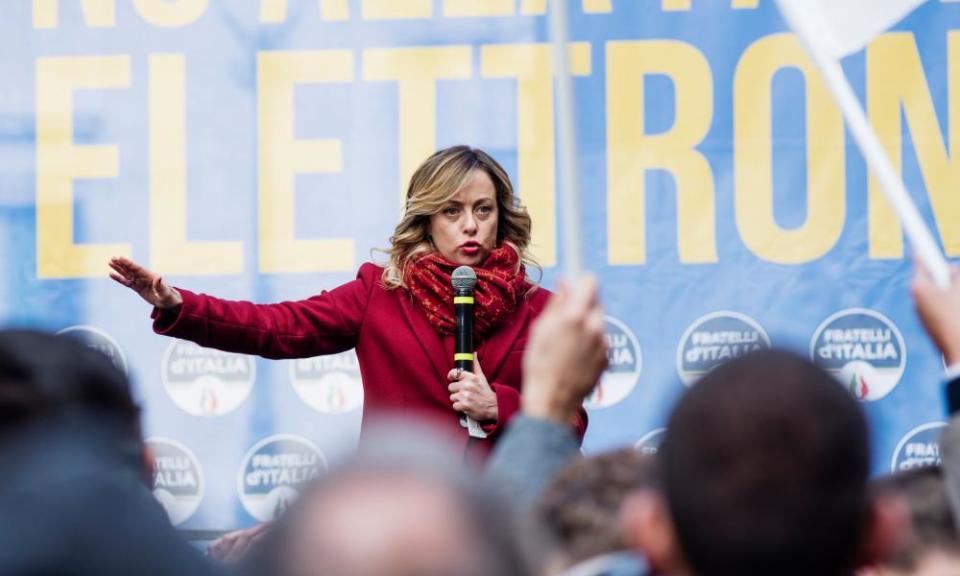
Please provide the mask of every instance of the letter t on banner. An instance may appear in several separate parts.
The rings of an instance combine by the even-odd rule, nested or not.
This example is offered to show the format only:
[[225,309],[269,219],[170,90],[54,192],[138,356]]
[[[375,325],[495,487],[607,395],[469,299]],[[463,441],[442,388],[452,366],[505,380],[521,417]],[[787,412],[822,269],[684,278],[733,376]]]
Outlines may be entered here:
[[776,0],[787,22],[803,42],[841,109],[853,136],[901,221],[917,256],[942,288],[949,286],[949,268],[943,255],[891,163],[842,70],[839,59],[865,48],[871,40],[898,22],[926,0]]

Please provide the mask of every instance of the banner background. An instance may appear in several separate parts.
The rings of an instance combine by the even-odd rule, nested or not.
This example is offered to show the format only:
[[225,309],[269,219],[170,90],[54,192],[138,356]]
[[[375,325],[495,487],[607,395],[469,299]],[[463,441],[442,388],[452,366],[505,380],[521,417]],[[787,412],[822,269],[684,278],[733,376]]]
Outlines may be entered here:
[[[496,0],[180,2],[35,0],[8,4],[0,25],[0,277],[0,323],[60,330],[78,326],[95,327],[91,341],[125,360],[144,405],[148,435],[173,441],[196,455],[206,490],[182,528],[233,528],[255,521],[236,492],[246,452],[275,433],[308,439],[329,462],[349,449],[359,429],[357,374],[351,357],[303,364],[205,353],[151,333],[147,305],[107,278],[107,256],[126,253],[179,286],[224,297],[267,302],[304,298],[349,280],[374,249],[385,247],[399,215],[401,190],[411,169],[436,148],[464,142],[485,149],[506,167],[533,216],[545,287],[555,287],[560,260],[547,23],[539,1]],[[739,315],[690,332],[700,353],[732,353],[763,339],[751,319],[773,343],[811,355],[811,341],[828,316],[859,307],[885,315],[897,330],[860,315],[835,325],[883,357],[842,376],[865,377],[871,394],[890,388],[886,396],[863,403],[873,428],[875,474],[937,456],[929,426],[913,444],[910,431],[944,419],[940,387],[941,359],[923,333],[909,299],[910,255],[882,203],[871,203],[865,162],[837,123],[839,116],[793,40],[771,1],[586,0],[571,3],[585,261],[599,279],[609,316],[613,364],[600,396],[592,398],[586,452],[633,444],[663,426],[670,405],[684,389],[678,370],[678,346],[697,320],[723,310]],[[905,182],[950,258],[960,255],[960,169],[952,155],[960,127],[949,87],[960,79],[960,5],[932,0],[844,66],[890,151],[900,152]],[[168,505],[195,506],[197,495],[187,490]],[[710,367],[690,356],[687,339],[684,372]]]

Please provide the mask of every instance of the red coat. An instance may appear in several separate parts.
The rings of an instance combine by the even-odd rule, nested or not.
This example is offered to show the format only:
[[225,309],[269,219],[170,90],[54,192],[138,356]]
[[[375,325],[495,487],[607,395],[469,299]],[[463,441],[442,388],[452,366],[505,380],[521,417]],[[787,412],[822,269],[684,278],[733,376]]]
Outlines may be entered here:
[[[386,290],[380,283],[383,268],[369,263],[362,265],[355,280],[302,301],[261,305],[248,302],[224,300],[179,289],[184,301],[177,317],[154,311],[154,329],[157,333],[190,340],[202,346],[277,359],[300,358],[336,353],[356,348],[364,389],[364,426],[379,413],[419,415],[433,421],[466,446],[468,436],[449,400],[447,374],[453,367],[453,336],[443,336],[430,324],[422,310],[405,289]],[[497,397],[499,420],[486,427],[490,440],[482,441],[488,449],[498,433],[520,407],[521,362],[530,325],[544,307],[551,292],[539,287],[526,297],[496,331],[477,346],[478,360]],[[587,427],[587,415],[582,409],[573,424],[581,439]]]

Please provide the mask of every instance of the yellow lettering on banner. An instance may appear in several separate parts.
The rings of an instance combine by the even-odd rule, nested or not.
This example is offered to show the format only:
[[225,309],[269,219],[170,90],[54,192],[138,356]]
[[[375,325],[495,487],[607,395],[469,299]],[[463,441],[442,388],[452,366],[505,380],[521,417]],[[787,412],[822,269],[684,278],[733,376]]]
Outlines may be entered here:
[[74,244],[73,181],[79,179],[114,178],[118,175],[119,159],[116,145],[75,145],[73,141],[73,98],[76,91],[84,89],[130,87],[130,56],[102,56],[98,57],[71,57],[41,58],[37,59],[36,146],[37,273],[39,278],[105,277],[110,256],[131,256],[130,244]]
[[[608,259],[611,265],[643,264],[646,260],[645,175],[650,170],[666,170],[672,174],[676,188],[678,223],[678,249],[680,261],[686,263],[716,262],[715,201],[713,172],[705,156],[696,149],[708,133],[713,117],[713,83],[711,70],[703,54],[691,45],[675,41],[612,41],[607,43]],[[647,134],[644,116],[644,77],[653,74],[667,75],[676,87],[675,123],[669,131],[657,134]]]
[[443,0],[443,15],[446,17],[477,17],[508,16],[514,14],[514,4],[515,0]]
[[612,12],[612,4],[611,0],[583,0],[582,5],[584,13],[608,13]]
[[736,9],[754,9],[758,8],[759,0],[731,0],[731,8]]
[[[490,45],[481,47],[481,75],[485,78],[518,78],[517,91],[518,189],[535,223],[532,241],[535,256],[542,265],[547,267],[556,265],[556,203],[554,113],[554,82],[551,46],[546,44],[516,44],[512,45]],[[573,75],[590,75],[590,43],[575,43],[570,47],[570,68]]]
[[691,0],[662,0],[661,7],[663,11],[689,11],[691,8]]
[[175,28],[190,25],[203,16],[209,6],[209,0],[134,0],[134,5],[137,11],[145,21],[155,26],[165,28]]
[[[915,152],[945,252],[949,256],[960,256],[960,140],[960,57],[960,34],[952,30],[948,37],[948,88],[947,101],[949,153],[938,120],[913,34],[908,32],[884,34],[870,45],[867,54],[867,101],[869,117],[897,171],[901,173],[904,149],[901,110],[906,119]],[[903,254],[903,232],[895,213],[884,195],[876,178],[871,172],[869,183],[869,252],[871,259],[901,258]]]
[[368,20],[399,19],[413,19],[430,18],[433,14],[433,0],[362,0],[361,10],[363,19]]
[[544,14],[546,11],[547,0],[521,0],[520,9],[520,15],[537,15]]
[[399,160],[401,205],[405,204],[405,191],[410,178],[418,165],[436,150],[436,82],[440,79],[468,79],[472,76],[471,50],[470,46],[440,46],[436,47],[369,49],[363,51],[363,80],[368,81],[396,81],[398,85],[399,111]]
[[[521,0],[520,11],[520,15],[541,15],[546,13],[547,0]],[[584,13],[608,13],[612,12],[612,4],[611,0],[582,0],[582,9]]]
[[187,231],[187,165],[185,59],[182,54],[155,54],[150,56],[149,75],[150,242],[150,261],[153,268],[162,274],[241,274],[243,270],[243,248],[241,242],[189,242]]
[[[104,27],[113,27],[116,23],[116,0],[79,0],[87,26],[95,28]],[[59,24],[59,14],[58,9],[60,0],[33,0],[33,28],[38,29],[56,29]],[[78,0],[68,0],[74,3]]]
[[[816,260],[834,247],[842,231],[845,217],[845,157],[843,120],[822,79],[793,35],[777,34],[757,40],[743,55],[736,71],[734,87],[735,206],[737,226],[745,245],[762,259],[783,264],[796,264]],[[775,74],[788,67],[798,69],[806,80],[807,213],[805,222],[796,229],[783,229],[775,222],[773,195],[772,120],[771,85]]]
[[265,273],[350,271],[354,268],[354,241],[348,238],[335,238],[300,240],[295,238],[295,178],[297,174],[338,172],[342,170],[342,142],[335,139],[296,139],[295,134],[294,94],[297,83],[341,83],[353,81],[353,53],[348,50],[326,50],[313,52],[299,51],[259,52],[258,57],[259,194],[259,271]]
[[[287,14],[288,0],[260,0],[260,22],[265,23],[281,23],[287,21]],[[331,21],[344,21],[349,20],[349,8],[347,0],[318,0],[321,16],[324,20]]]

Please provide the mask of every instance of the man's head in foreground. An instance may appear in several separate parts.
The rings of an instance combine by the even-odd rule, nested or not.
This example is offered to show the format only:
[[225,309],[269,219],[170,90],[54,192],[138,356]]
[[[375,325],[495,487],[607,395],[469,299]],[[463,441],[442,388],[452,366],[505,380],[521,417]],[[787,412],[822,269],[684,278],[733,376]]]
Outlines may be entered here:
[[542,496],[537,509],[540,520],[553,538],[566,563],[573,565],[606,554],[622,552],[628,549],[619,519],[624,502],[631,493],[640,488],[657,488],[657,474],[654,455],[642,453],[632,447],[619,450],[577,458],[555,476]]
[[140,423],[140,410],[133,397],[127,376],[105,356],[72,337],[29,330],[0,330],[0,439],[15,435],[30,426],[82,418],[87,418],[100,424],[112,426],[117,432],[118,440],[134,445],[137,450],[143,450]]
[[663,500],[650,493],[638,495],[629,505],[626,518],[636,544],[648,554],[653,565],[670,574],[694,574],[698,576],[806,575],[835,576],[851,574],[857,566],[879,556],[890,546],[900,518],[898,510],[867,497],[869,454],[867,425],[858,405],[831,375],[799,356],[776,350],[753,353],[716,368],[701,379],[680,400],[669,419],[667,435],[658,455],[662,472]]
[[357,455],[306,490],[282,521],[272,546],[284,576],[527,576],[532,573],[529,539],[510,509],[466,475],[459,458],[445,452],[433,437],[383,433],[373,440],[369,434]]

